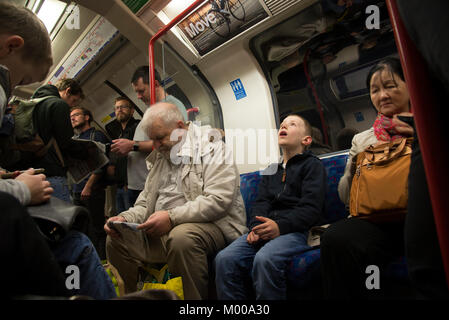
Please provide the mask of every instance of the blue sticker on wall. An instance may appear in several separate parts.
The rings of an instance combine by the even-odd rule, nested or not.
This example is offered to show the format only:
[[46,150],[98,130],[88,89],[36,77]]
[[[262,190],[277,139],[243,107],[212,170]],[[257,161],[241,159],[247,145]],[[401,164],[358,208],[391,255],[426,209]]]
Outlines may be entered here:
[[246,92],[240,79],[239,78],[235,80],[230,82],[230,85],[235,95],[236,100],[239,100],[247,96]]
[[357,122],[361,122],[364,121],[364,117],[362,113],[363,112],[357,112],[355,113],[354,114],[355,118]]

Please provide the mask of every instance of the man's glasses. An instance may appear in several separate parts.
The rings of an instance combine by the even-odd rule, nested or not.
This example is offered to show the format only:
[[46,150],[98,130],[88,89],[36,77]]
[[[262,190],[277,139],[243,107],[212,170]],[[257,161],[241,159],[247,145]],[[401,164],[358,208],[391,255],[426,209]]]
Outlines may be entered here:
[[84,115],[83,113],[77,113],[70,115],[70,118],[76,117]]
[[117,110],[126,109],[130,109],[130,107],[126,105],[122,105],[124,106],[114,106],[114,109]]

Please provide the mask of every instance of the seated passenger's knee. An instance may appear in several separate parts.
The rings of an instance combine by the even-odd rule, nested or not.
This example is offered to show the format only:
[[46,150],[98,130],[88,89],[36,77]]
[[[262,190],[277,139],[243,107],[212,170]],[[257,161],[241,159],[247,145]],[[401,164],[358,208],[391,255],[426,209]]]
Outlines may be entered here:
[[354,244],[354,240],[351,234],[348,234],[345,230],[345,225],[347,221],[343,220],[336,223],[330,226],[324,233],[321,238],[320,245],[322,249],[335,248],[344,248],[348,246]]
[[226,267],[232,265],[234,265],[236,260],[241,258],[234,255],[236,254],[234,254],[228,250],[222,249],[224,250],[219,251],[214,260],[217,269]]
[[167,242],[167,249],[170,251],[181,252],[185,250],[189,250],[193,249],[196,245],[196,240],[193,235],[192,236],[190,232],[184,232],[186,231],[182,228],[175,228],[170,231]]
[[273,259],[273,255],[268,252],[263,251],[265,250],[259,250],[257,254],[255,255],[253,263],[253,269],[263,269],[274,268]]

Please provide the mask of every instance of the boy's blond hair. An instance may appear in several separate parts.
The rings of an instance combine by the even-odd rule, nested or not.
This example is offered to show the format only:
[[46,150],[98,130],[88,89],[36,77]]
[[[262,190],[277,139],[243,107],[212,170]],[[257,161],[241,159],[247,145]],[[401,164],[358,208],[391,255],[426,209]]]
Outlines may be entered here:
[[[297,117],[303,121],[305,130],[305,135],[308,136],[312,136],[312,127],[308,121],[303,117],[297,114],[293,113],[291,113],[284,117],[283,120],[290,116],[294,116]],[[303,146],[305,150],[309,149],[310,145]]]
[[21,7],[11,3],[2,1],[0,4],[0,34],[17,35],[23,38],[24,42],[23,50],[22,51],[24,60],[33,62],[39,64],[52,64],[51,45],[51,41],[45,26],[39,18],[31,11],[25,7]]

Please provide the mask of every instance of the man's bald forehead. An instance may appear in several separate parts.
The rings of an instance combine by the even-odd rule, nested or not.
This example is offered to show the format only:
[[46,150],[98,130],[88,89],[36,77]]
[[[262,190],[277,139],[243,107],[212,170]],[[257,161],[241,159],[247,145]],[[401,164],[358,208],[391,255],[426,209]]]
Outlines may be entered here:
[[142,118],[143,125],[146,129],[150,129],[154,123],[159,121],[159,120],[163,122],[165,126],[174,126],[180,121],[184,122],[184,118],[178,108],[174,105],[170,103],[166,102],[158,102],[150,107],[145,113],[143,119]]

